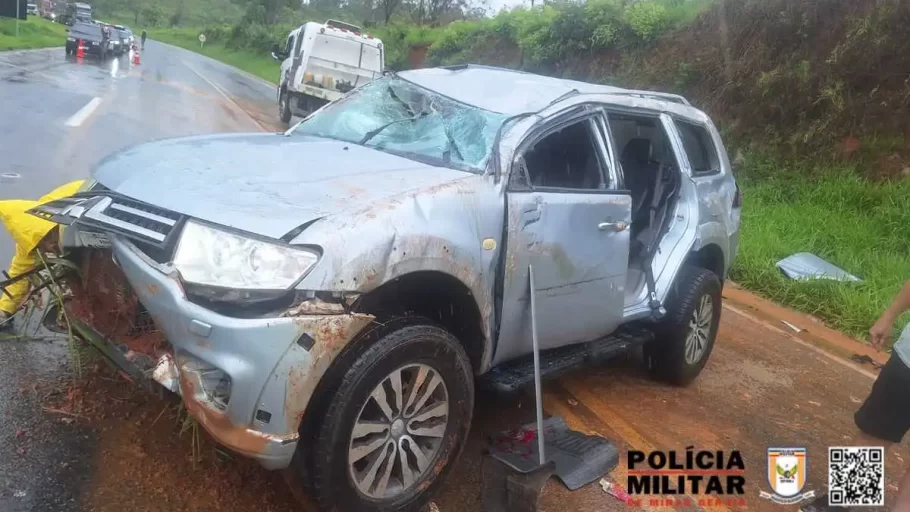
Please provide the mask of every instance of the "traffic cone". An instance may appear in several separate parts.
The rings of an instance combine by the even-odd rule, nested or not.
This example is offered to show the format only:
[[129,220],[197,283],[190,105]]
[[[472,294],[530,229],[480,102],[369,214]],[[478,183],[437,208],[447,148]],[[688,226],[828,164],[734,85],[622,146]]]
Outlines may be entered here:
[[83,41],[80,39],[81,40],[77,40],[77,46],[76,57],[79,58],[84,58],[85,53],[83,45]]
[[134,65],[140,65],[140,55],[138,51],[133,53],[133,61],[132,61]]

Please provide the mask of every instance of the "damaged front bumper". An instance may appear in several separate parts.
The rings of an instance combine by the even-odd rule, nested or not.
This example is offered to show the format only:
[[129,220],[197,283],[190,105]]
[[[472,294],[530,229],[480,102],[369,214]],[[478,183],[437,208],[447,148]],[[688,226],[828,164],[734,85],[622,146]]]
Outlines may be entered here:
[[162,355],[152,374],[153,379],[183,396],[187,411],[219,442],[235,451],[258,460],[267,468],[276,469],[288,466],[296,448],[300,420],[318,383],[333,360],[358,332],[374,319],[370,315],[346,314],[284,316],[269,318],[236,318],[224,316],[189,301],[173,268],[153,261],[127,240],[115,236],[111,242],[114,259],[147,312],[172,347],[172,352]]

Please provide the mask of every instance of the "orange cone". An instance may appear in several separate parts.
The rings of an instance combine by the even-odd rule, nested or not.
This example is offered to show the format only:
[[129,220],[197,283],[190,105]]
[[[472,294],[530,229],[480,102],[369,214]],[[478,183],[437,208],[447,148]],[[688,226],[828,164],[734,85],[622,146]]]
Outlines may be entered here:
[[140,57],[139,52],[134,52],[133,55],[133,64],[135,65],[139,65],[140,63]]
[[77,40],[77,46],[76,57],[79,58],[84,58],[85,52],[83,45],[83,41],[80,39],[81,40]]

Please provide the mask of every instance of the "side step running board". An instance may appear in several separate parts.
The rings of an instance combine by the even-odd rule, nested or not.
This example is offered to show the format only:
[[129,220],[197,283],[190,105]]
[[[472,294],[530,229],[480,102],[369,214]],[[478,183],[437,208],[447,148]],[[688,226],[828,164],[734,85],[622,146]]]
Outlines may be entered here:
[[[565,374],[574,369],[590,365],[601,364],[635,346],[644,344],[654,339],[653,331],[640,327],[624,326],[612,334],[600,340],[547,350],[540,353],[540,362],[541,378],[552,379]],[[516,360],[508,362],[494,368],[481,378],[480,386],[502,395],[510,395],[534,385],[534,370],[533,353]]]

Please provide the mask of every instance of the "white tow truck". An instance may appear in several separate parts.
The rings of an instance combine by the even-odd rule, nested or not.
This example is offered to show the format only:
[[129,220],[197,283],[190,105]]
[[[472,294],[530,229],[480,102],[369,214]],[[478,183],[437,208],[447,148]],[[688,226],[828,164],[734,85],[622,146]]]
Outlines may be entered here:
[[360,27],[334,20],[328,20],[325,24],[309,22],[290,32],[283,49],[276,44],[272,50],[272,57],[281,62],[278,92],[279,115],[282,122],[288,123],[293,115],[304,117],[330,102],[340,98],[347,92],[368,82],[381,75],[384,68],[384,51],[382,41],[364,33]]

